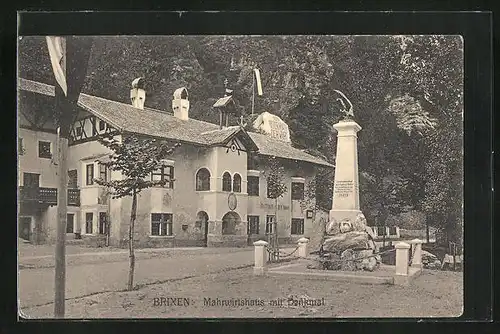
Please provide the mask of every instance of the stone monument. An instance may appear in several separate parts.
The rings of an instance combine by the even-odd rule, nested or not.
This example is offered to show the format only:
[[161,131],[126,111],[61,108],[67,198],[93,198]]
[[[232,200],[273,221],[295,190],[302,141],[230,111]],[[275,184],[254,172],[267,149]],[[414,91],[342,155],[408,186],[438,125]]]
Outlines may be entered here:
[[329,222],[326,227],[325,234],[319,253],[320,257],[318,261],[323,269],[359,270],[363,269],[372,271],[377,268],[380,261],[380,256],[370,257],[376,250],[373,231],[367,225],[365,215],[360,211],[357,142],[357,133],[362,128],[355,122],[351,103],[343,93],[335,91],[341,96],[338,100],[342,107],[341,109],[345,118],[333,126],[337,131],[337,149],[332,208],[329,214]]
[[354,116],[352,104],[342,92],[336,91],[342,98],[337,99],[341,105],[341,111],[344,115],[344,119],[332,126],[337,132],[337,148],[332,207],[329,215],[330,221],[334,221],[339,222],[347,220],[353,222],[360,213],[359,196],[358,162],[357,143],[357,132],[362,129],[354,120]]

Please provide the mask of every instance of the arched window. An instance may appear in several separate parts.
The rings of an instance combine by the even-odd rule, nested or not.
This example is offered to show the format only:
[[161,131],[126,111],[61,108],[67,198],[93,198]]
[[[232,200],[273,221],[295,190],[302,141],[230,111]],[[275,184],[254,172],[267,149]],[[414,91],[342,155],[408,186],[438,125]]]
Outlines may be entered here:
[[197,172],[196,177],[196,190],[199,191],[209,191],[210,189],[210,173],[207,168],[202,168]]
[[230,192],[231,190],[231,175],[227,172],[226,171],[223,175],[223,178],[222,191],[226,191]]
[[235,174],[233,178],[233,192],[241,193],[241,176],[239,174]]

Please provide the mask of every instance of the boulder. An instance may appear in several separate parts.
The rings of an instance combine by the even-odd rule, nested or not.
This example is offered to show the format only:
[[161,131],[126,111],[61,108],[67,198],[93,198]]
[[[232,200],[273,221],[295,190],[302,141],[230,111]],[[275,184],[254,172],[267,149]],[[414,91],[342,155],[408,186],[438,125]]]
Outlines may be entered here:
[[357,269],[356,266],[356,256],[355,252],[351,249],[346,249],[348,250],[343,251],[340,258],[341,258],[342,262],[341,263],[341,270],[348,271],[354,271]]
[[424,268],[433,269],[437,269],[441,268],[441,262],[437,257],[437,256],[427,251],[423,250],[422,251],[422,263]]
[[336,235],[336,234],[340,233],[340,226],[338,222],[333,218],[332,218],[328,224],[327,223],[325,231],[326,235]]
[[341,233],[333,236],[329,236],[324,240],[323,245],[323,249],[325,252],[336,253],[341,253],[348,249],[374,249],[374,244],[367,233],[363,232],[351,231],[353,232]]
[[358,214],[352,225],[353,230],[356,231],[366,231],[367,222],[365,217],[363,213],[358,213]]
[[365,225],[364,230],[370,237],[371,239],[375,239],[375,234],[373,230],[370,226]]

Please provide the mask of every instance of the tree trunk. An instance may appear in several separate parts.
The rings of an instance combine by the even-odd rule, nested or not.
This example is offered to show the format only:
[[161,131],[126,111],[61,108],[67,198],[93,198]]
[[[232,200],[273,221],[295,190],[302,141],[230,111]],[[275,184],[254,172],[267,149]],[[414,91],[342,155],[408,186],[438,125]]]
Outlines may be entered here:
[[133,284],[135,264],[135,258],[133,240],[134,242],[134,226],[136,218],[137,204],[137,195],[134,189],[132,199],[132,206],[130,223],[129,228],[129,266],[128,289],[129,291],[133,290]]
[[278,198],[276,198],[275,201],[275,218],[274,225],[275,223],[273,234],[274,232],[275,238],[275,249],[276,253],[275,258],[276,261],[279,261],[279,248],[278,235],[277,226],[278,218],[277,220],[278,208]]
[[426,217],[426,242],[429,243],[430,239],[430,232],[428,219]]

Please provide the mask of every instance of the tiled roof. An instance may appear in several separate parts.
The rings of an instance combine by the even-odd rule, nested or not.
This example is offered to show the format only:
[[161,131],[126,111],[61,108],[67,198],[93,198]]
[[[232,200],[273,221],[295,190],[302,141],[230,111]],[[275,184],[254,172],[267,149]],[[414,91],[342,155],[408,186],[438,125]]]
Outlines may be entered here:
[[228,96],[221,98],[217,100],[213,107],[217,108],[226,106],[232,99],[232,96]]
[[78,102],[81,107],[101,118],[119,130],[162,138],[171,139],[203,145],[208,145],[201,133],[211,130],[217,130],[220,126],[210,123],[192,119],[186,120],[181,120],[168,113],[151,109],[139,109],[130,105],[93,96],[81,94]]
[[248,134],[256,144],[259,149],[259,154],[270,156],[274,156],[287,159],[302,161],[308,162],[329,167],[333,167],[333,165],[321,159],[295,148],[288,144],[263,134],[249,132]]
[[18,86],[19,90],[23,90],[40,94],[50,96],[55,96],[55,90],[54,86],[34,81],[21,78],[19,78],[18,82]]
[[[139,109],[127,104],[81,93],[79,99],[78,104],[87,111],[92,113],[118,130],[161,138],[176,140],[204,146],[208,146],[222,143],[239,131],[244,131],[238,126],[233,126],[221,129],[215,124],[193,119],[181,120],[166,112],[149,108]],[[259,154],[312,163],[332,167],[328,162],[297,149],[286,143],[262,134],[248,132],[249,137],[255,144]],[[24,79],[19,79],[19,89],[47,95],[54,96],[54,87],[46,84]]]
[[203,138],[208,145],[212,145],[224,142],[227,138],[237,133],[241,128],[238,126],[233,126],[221,129],[217,128],[216,130],[212,130],[201,133],[201,137],[203,137]]

